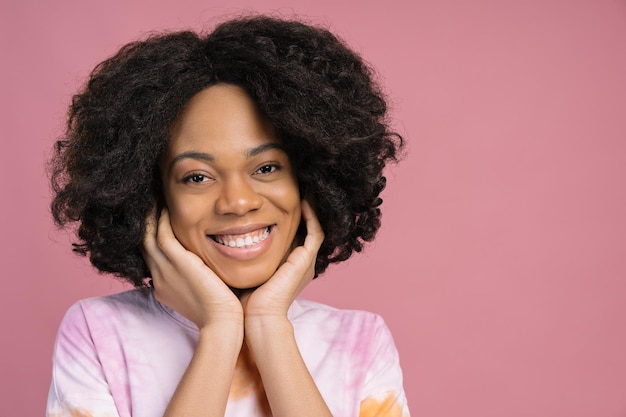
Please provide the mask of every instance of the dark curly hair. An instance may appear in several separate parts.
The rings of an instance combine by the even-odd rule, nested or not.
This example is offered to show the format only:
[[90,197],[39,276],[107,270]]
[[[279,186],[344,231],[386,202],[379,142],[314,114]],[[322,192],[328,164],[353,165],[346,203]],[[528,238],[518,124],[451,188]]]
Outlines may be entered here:
[[167,147],[169,129],[188,101],[201,90],[219,83],[229,83],[243,87],[273,124],[294,166],[301,193],[311,201],[326,235],[316,259],[316,276],[324,271],[330,263],[343,261],[362,249],[363,243],[373,239],[380,225],[380,193],[386,185],[383,169],[387,161],[396,160],[403,144],[402,137],[388,128],[386,103],[370,69],[361,58],[327,30],[302,23],[263,16],[254,16],[224,22],[206,36],[187,31],[159,35],[125,45],[117,54],[98,65],[81,91],[73,97],[69,110],[65,137],[57,141],[50,165],[52,187],[55,194],[51,207],[56,224],[61,227],[78,222],[78,242],[73,245],[76,252],[88,256],[98,270],[116,275],[140,287],[150,275],[140,251],[145,230],[145,220],[155,201],[163,199],[158,160]]

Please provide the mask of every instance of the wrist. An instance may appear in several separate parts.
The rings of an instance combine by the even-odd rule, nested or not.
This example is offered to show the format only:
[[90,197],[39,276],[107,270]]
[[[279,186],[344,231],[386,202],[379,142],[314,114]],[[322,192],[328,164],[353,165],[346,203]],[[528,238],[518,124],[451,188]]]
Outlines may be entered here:
[[281,343],[290,338],[293,338],[294,332],[293,326],[286,316],[280,316],[256,316],[250,317],[246,316],[245,321],[245,340],[249,347],[257,346],[261,343],[267,345],[274,343]]
[[244,336],[244,331],[242,319],[238,319],[221,320],[211,320],[206,324],[199,328],[199,340],[218,340],[222,343],[227,344],[242,344]]

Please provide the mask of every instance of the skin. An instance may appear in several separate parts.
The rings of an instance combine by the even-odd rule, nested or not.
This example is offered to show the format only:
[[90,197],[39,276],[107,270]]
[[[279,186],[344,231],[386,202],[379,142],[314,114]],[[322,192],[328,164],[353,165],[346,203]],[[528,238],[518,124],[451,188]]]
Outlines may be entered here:
[[[230,287],[241,289],[254,288],[268,280],[291,248],[300,220],[301,202],[297,182],[287,154],[283,150],[271,124],[260,114],[254,103],[243,90],[235,86],[223,84],[206,89],[193,97],[173,127],[169,147],[161,162],[161,169],[166,203],[175,236],[186,249],[196,254]],[[247,238],[249,244],[242,248],[225,246],[224,241],[244,243]],[[260,238],[269,227],[270,231],[266,239],[255,244],[251,240]],[[217,236],[222,243],[214,241]]]
[[[295,340],[293,328],[287,317],[288,308],[314,275],[315,257],[325,236],[309,203],[300,200],[295,175],[272,129],[243,90],[232,85],[217,85],[208,88],[193,98],[173,128],[171,145],[161,163],[167,208],[149,217],[144,242],[144,257],[152,275],[156,298],[194,322],[199,327],[199,339],[192,359],[167,408],[165,416],[224,416],[237,358],[246,351],[252,361],[239,361],[257,367],[273,416],[327,416],[331,415],[302,359]],[[212,236],[262,228],[270,227],[269,236],[255,247],[222,249]],[[296,232],[301,220],[305,222],[307,233],[303,245],[292,248]]]

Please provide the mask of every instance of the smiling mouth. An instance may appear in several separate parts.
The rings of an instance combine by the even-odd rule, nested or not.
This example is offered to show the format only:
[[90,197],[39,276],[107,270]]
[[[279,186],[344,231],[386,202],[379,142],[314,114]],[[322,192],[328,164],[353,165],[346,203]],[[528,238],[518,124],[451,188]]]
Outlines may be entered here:
[[253,246],[265,240],[269,235],[273,226],[268,226],[249,233],[234,235],[211,235],[210,237],[216,242],[224,246],[235,248],[245,248]]

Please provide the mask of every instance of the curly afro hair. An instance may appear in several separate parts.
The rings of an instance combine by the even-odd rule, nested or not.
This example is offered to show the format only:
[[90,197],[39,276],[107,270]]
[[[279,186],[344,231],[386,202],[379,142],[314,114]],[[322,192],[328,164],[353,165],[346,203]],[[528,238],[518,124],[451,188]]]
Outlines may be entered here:
[[55,194],[51,207],[56,224],[61,227],[77,223],[78,243],[74,243],[74,251],[87,256],[99,271],[114,274],[141,288],[150,274],[141,253],[146,218],[156,201],[163,200],[158,160],[168,146],[169,129],[188,101],[201,90],[219,83],[230,83],[244,88],[274,126],[294,166],[301,194],[311,201],[326,235],[316,259],[316,277],[331,263],[343,261],[362,249],[364,242],[372,240],[380,226],[380,193],[385,186],[384,167],[389,160],[396,160],[403,144],[402,137],[388,128],[386,103],[370,69],[361,58],[327,30],[302,23],[262,16],[254,16],[224,22],[206,36],[187,31],[159,35],[125,45],[116,55],[96,66],[84,88],[73,98],[69,108],[66,135],[56,143],[50,166],[52,187]]

